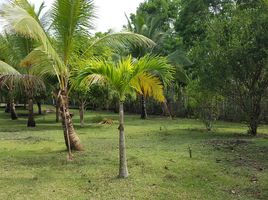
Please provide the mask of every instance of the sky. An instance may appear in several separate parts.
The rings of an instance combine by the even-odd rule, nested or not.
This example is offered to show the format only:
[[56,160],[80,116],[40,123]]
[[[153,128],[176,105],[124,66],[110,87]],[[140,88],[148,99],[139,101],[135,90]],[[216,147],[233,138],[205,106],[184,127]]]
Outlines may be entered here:
[[[95,0],[94,2],[96,9],[96,14],[98,18],[95,20],[96,31],[99,31],[104,32],[111,28],[116,31],[120,31],[121,30],[123,25],[127,24],[127,21],[125,17],[125,13],[129,16],[130,13],[135,13],[136,9],[142,1],[143,2],[145,1],[143,0]],[[41,4],[42,0],[29,0],[30,2],[35,4],[37,7]],[[54,0],[44,0],[47,7],[50,7],[53,1]],[[1,3],[5,0],[0,0]]]

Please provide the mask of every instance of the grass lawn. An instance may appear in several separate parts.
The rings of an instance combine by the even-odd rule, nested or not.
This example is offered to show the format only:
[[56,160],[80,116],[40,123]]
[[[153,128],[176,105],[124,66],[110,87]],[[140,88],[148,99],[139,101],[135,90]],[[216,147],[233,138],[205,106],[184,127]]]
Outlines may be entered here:
[[[1,109],[0,114],[0,200],[17,199],[28,200],[67,199],[83,200],[90,199],[150,199],[215,200],[219,199],[228,200],[239,199],[243,200],[258,199],[268,200],[268,126],[262,126],[259,130],[260,134],[256,139],[245,134],[247,129],[246,125],[233,123],[218,122],[212,132],[206,132],[200,122],[196,120],[182,119],[173,120],[157,117],[152,117],[148,120],[140,120],[138,115],[126,115],[126,139],[128,163],[130,175],[126,180],[117,179],[118,169],[118,145],[117,114],[111,113],[100,113],[88,111],[86,117],[87,125],[83,128],[79,128],[78,112],[74,111],[75,127],[87,151],[74,153],[74,161],[70,162],[65,161],[67,156],[63,139],[63,134],[60,123],[55,123],[55,113],[37,117],[37,128],[26,128],[26,118],[21,118],[16,121],[9,120],[9,116]],[[102,116],[114,119],[114,125],[100,125],[92,122],[95,116]],[[192,149],[192,158],[189,157],[188,146]]]

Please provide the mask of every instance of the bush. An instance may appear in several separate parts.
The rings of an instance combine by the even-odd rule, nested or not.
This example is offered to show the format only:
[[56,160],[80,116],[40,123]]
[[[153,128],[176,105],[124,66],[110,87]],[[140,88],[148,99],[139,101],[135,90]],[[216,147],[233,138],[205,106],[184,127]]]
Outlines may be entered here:
[[210,132],[213,126],[213,122],[217,120],[219,116],[220,112],[219,106],[222,101],[223,101],[223,97],[214,92],[205,89],[200,87],[198,83],[198,81],[194,81],[188,85],[187,89],[188,97],[189,95],[189,100],[188,105],[189,109],[193,110],[195,117],[199,118],[204,124],[207,130]]
[[98,115],[96,116],[91,119],[92,123],[98,123],[102,122],[105,118],[102,116]]

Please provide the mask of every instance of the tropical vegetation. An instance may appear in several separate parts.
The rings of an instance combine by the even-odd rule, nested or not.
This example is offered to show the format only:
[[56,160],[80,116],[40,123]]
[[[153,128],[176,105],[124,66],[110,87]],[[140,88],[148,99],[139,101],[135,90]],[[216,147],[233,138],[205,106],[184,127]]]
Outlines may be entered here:
[[[45,198],[64,199],[206,199],[267,199],[267,171],[268,75],[268,0],[147,0],[140,3],[135,12],[129,15],[125,14],[125,24],[119,32],[110,29],[105,32],[95,32],[95,23],[98,13],[93,0],[54,0],[50,7],[46,7],[46,0],[37,7],[28,0],[9,0],[0,3],[0,21],[3,22],[0,28],[0,159],[0,181],[0,199],[41,199]],[[118,136],[112,133],[118,128]],[[116,176],[121,179],[112,179]]]

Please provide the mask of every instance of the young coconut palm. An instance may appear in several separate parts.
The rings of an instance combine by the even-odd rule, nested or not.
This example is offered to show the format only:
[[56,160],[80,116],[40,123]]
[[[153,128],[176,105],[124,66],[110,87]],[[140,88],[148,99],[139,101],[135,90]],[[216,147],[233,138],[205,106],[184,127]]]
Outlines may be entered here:
[[[16,120],[18,117],[15,109],[15,105],[13,96],[14,86],[14,81],[12,78],[10,79],[11,76],[12,77],[15,75],[19,75],[20,73],[14,68],[10,65],[0,60],[0,86],[3,87],[3,85],[7,88],[8,92],[8,99],[7,106],[9,109],[10,115],[12,120]],[[10,81],[6,81],[7,79],[8,76]]]
[[28,110],[29,110],[27,126],[30,127],[35,127],[35,124],[33,108],[33,99],[35,94],[37,93],[44,92],[46,87],[45,86],[43,82],[43,80],[38,77],[31,74],[32,73],[23,74],[19,73],[16,69],[4,62],[0,60],[0,85],[1,87],[5,86],[8,89],[10,98],[10,111],[12,120],[17,119],[17,115],[15,111],[14,98],[12,98],[12,94],[15,90],[22,93],[26,94],[26,95],[28,99]]
[[99,60],[92,60],[87,62],[89,66],[81,70],[78,74],[78,82],[84,84],[85,82],[90,85],[99,82],[107,81],[114,89],[117,93],[119,98],[119,164],[119,177],[124,178],[128,176],[128,172],[126,155],[126,151],[124,131],[124,110],[123,106],[127,95],[134,92],[147,96],[151,96],[160,102],[166,101],[163,94],[163,87],[161,82],[159,78],[151,73],[155,68],[155,71],[160,71],[165,68],[165,69],[170,68],[165,59],[160,57],[154,57],[146,56],[138,60],[133,60],[130,56],[124,59],[123,59],[117,63],[107,62]]
[[[78,150],[82,150],[83,148],[79,138],[74,129],[68,105],[68,96],[70,69],[70,62],[74,48],[74,41],[78,39],[80,35],[88,35],[89,28],[92,28],[92,21],[94,18],[94,8],[92,0],[55,0],[50,14],[52,23],[51,27],[51,31],[55,37],[57,46],[53,44],[35,14],[29,6],[28,0],[14,0],[13,3],[7,4],[3,4],[0,10],[0,15],[7,23],[9,28],[20,34],[30,37],[40,42],[40,46],[31,52],[24,61],[23,64],[27,66],[31,62],[31,67],[41,74],[51,74],[56,76],[58,80],[60,90],[58,94],[60,101],[60,106],[62,122],[64,133],[65,143],[68,149],[70,143],[71,149]],[[137,34],[129,33],[118,33],[108,35],[94,42],[88,49],[93,49],[97,46],[104,45],[115,48],[124,46],[131,43],[134,44],[151,46],[155,44],[152,41],[145,37]]]
[[[0,34],[0,53],[1,51],[0,60],[0,71],[0,75],[5,75],[5,76],[9,74],[19,74],[19,72],[12,66],[16,66],[17,57],[17,53],[13,45],[10,41],[11,37],[7,34]],[[15,107],[14,100],[14,88],[13,83],[11,80],[9,83],[5,82],[5,86],[7,93],[6,95],[7,99],[5,112],[10,114],[12,120],[16,120],[18,118]],[[3,78],[2,76],[2,80],[3,82]]]
[[[11,76],[6,75],[6,85],[9,91],[9,98],[10,102],[9,102],[12,119],[16,119],[17,117],[15,113],[14,98],[12,97],[15,90],[17,90],[17,93],[23,91],[23,94],[26,94],[28,105],[29,114],[28,115],[28,120],[27,127],[35,127],[35,123],[33,109],[33,99],[34,95],[40,88],[40,91],[44,91],[43,82],[41,79],[31,74],[29,67],[23,69],[18,66],[22,59],[34,49],[34,42],[32,39],[23,37],[17,34],[11,33],[6,33],[0,36],[0,42],[1,46],[0,49],[3,54],[2,56],[5,61],[16,68],[20,74],[16,76],[14,74]],[[20,91],[18,90],[19,88],[23,90]],[[38,84],[42,82],[42,85]],[[15,85],[14,83],[19,83]],[[19,86],[24,86],[22,88]]]

